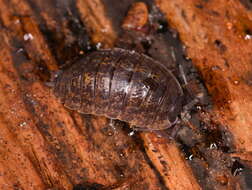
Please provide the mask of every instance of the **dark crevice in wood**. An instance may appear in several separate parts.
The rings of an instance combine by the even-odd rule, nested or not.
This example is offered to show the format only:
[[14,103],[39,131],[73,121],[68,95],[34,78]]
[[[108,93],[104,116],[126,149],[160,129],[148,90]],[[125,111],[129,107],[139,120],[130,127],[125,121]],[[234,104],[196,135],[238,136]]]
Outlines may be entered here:
[[160,186],[162,189],[163,190],[169,190],[169,189],[165,184],[165,182],[163,178],[156,167],[155,166],[152,162],[147,153],[146,152],[144,145],[144,143],[142,139],[139,135],[140,134],[137,134],[133,136],[134,140],[138,146],[141,148],[139,148],[143,154],[144,156],[144,158],[150,167],[154,172],[157,177],[158,181],[159,179]]

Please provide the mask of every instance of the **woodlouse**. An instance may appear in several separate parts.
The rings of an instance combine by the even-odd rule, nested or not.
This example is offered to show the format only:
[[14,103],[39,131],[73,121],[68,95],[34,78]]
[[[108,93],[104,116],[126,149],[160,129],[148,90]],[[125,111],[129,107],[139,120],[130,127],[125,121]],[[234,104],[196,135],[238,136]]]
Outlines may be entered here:
[[132,51],[120,49],[114,49],[112,50],[102,50],[94,52],[86,56],[65,70],[57,77],[54,90],[56,94],[62,101],[66,107],[81,113],[98,115],[102,115],[111,118],[117,119],[128,122],[132,126],[134,126],[141,130],[159,130],[171,127],[176,120],[178,115],[182,109],[183,92],[179,83],[173,74],[160,63],[145,55]]

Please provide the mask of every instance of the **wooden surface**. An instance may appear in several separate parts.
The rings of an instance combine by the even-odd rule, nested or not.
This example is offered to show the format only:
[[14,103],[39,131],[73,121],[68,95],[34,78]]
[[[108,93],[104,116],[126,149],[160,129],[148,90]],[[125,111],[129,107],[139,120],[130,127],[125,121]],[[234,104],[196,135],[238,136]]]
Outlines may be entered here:
[[[210,1],[200,0],[168,0],[142,1],[147,4],[136,5],[134,0],[67,0],[63,1],[37,0],[0,0],[0,172],[0,189],[6,190],[13,189],[35,190],[54,189],[65,190],[78,189],[159,190],[231,189],[252,189],[252,127],[252,53],[252,23],[251,2],[244,0],[214,0]],[[87,52],[99,47],[112,49],[116,44],[125,46],[147,37],[151,37],[152,42],[145,53],[163,62],[171,62],[173,49],[178,56],[173,66],[182,61],[184,65],[194,64],[201,77],[201,84],[206,86],[213,103],[212,108],[200,104],[191,114],[190,127],[183,125],[176,140],[170,140],[150,132],[140,132],[130,136],[132,131],[125,123],[117,122],[112,125],[107,118],[88,115],[82,115],[67,109],[60,103],[46,84],[54,71],[64,64],[72,64]],[[181,40],[169,38],[175,33],[165,32],[168,23],[173,31],[177,31]],[[191,59],[192,63],[181,58],[182,45],[184,45],[187,59]],[[156,27],[161,27],[162,32],[147,33]],[[125,18],[130,7],[130,14]],[[132,26],[127,23],[135,21]]]

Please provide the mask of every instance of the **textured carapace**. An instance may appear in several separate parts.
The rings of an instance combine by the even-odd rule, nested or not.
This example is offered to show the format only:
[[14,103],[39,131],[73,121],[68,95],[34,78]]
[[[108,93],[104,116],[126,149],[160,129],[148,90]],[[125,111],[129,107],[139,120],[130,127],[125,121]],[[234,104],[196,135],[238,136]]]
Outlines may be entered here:
[[86,56],[62,72],[56,80],[55,89],[55,93],[62,101],[66,107],[81,113],[99,115],[103,115],[109,118],[117,119],[128,122],[131,126],[135,126],[140,129],[159,130],[170,127],[175,122],[178,115],[182,109],[183,92],[180,85],[174,75],[161,64],[146,56],[132,51],[120,49],[113,49],[111,50],[103,50],[94,52]]

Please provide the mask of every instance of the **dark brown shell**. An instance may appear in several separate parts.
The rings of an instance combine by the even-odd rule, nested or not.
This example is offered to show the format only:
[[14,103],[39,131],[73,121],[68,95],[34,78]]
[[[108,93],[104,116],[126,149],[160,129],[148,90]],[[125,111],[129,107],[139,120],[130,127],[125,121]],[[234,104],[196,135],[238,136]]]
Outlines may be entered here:
[[60,98],[66,107],[82,113],[98,115],[103,115],[110,118],[115,118],[127,122],[131,125],[133,125],[143,129],[158,130],[164,129],[170,127],[175,121],[182,108],[182,104],[183,92],[177,80],[172,73],[159,63],[144,55],[132,51],[120,49],[115,49],[111,50],[103,50],[91,53],[67,69],[56,79],[55,92]]

